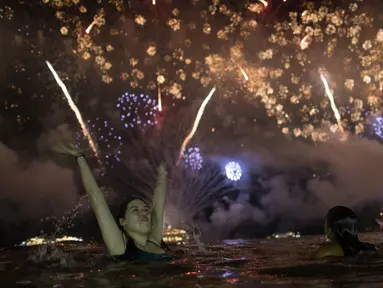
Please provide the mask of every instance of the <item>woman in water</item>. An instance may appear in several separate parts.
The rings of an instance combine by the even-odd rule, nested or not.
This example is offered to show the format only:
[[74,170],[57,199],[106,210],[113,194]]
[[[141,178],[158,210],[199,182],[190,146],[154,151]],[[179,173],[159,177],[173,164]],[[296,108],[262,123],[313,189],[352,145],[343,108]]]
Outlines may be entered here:
[[167,186],[167,172],[164,165],[160,165],[157,170],[157,182],[153,198],[152,212],[145,202],[139,199],[132,199],[125,204],[119,219],[119,225],[118,225],[109,209],[102,192],[98,186],[94,177],[86,161],[85,156],[76,146],[71,144],[65,145],[61,144],[54,149],[58,153],[64,154],[75,157],[80,169],[82,181],[94,212],[106,246],[109,253],[114,259],[119,260],[154,261],[169,259],[169,255],[165,252],[166,247],[162,241],[164,210],[165,197]]
[[354,212],[349,208],[342,206],[335,206],[328,211],[325,222],[325,232],[328,238],[331,242],[323,245],[318,249],[314,256],[317,258],[322,258],[330,256],[354,256],[363,251],[365,252],[376,251],[377,247],[372,244],[361,242],[358,237],[357,218]]

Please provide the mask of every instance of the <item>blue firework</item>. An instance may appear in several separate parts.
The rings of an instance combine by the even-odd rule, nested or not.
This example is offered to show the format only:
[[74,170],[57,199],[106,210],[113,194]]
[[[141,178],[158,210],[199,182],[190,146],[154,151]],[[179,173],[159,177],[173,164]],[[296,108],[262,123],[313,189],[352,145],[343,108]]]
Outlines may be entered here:
[[201,154],[200,153],[200,149],[196,147],[190,147],[192,148],[188,148],[183,154],[184,165],[187,167],[189,167],[194,170],[200,170],[203,166],[203,158]]
[[[93,139],[94,139],[102,157],[104,158],[103,162],[108,165],[113,167],[113,160],[120,162],[121,153],[121,149],[123,145],[122,138],[117,132],[114,127],[110,126],[107,120],[102,121],[98,116],[94,121],[88,120],[86,123],[87,128]],[[77,147],[87,147],[88,143],[82,132],[77,132]]]
[[375,135],[382,139],[383,139],[383,117],[381,116],[377,117],[376,116],[375,122],[373,124],[374,131]]
[[156,119],[158,108],[157,101],[149,96],[144,94],[137,95],[132,93],[124,93],[118,100],[117,106],[120,110],[120,119],[124,124],[124,128],[132,128],[137,126],[146,127],[155,126],[157,123]]

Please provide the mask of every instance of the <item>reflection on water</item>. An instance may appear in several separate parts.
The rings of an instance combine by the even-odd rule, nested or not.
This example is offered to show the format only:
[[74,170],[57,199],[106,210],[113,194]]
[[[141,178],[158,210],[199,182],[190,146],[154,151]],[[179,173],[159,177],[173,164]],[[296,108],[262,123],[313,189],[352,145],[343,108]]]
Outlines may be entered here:
[[[140,263],[117,263],[110,260],[102,245],[76,244],[67,244],[63,246],[48,246],[13,248],[0,251],[0,287],[46,287],[65,288],[92,287],[96,288],[125,287],[230,287],[237,284],[246,287],[381,287],[383,280],[383,257],[372,255],[362,255],[353,259],[330,259],[317,261],[309,258],[318,245],[324,241],[324,237],[303,237],[296,239],[237,240],[226,241],[219,245],[207,245],[208,254],[199,253],[196,247],[183,247],[185,253],[178,253],[173,262],[144,264]],[[362,235],[361,239],[375,243],[382,242],[382,234],[374,233]]]

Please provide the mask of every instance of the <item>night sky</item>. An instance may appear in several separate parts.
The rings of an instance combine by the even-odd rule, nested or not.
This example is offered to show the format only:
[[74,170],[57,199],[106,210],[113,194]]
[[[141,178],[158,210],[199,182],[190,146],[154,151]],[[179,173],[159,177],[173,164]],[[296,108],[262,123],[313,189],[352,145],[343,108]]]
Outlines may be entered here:
[[[103,1],[38,0],[32,1],[10,1],[0,4],[0,59],[3,68],[0,72],[0,213],[1,245],[11,245],[41,233],[67,233],[98,239],[100,235],[83,190],[75,160],[50,152],[55,143],[69,140],[75,142],[84,150],[113,211],[117,212],[124,198],[134,195],[150,198],[156,165],[163,161],[168,163],[172,182],[167,205],[176,211],[174,217],[197,221],[204,230],[220,237],[261,236],[278,231],[305,229],[309,233],[320,232],[323,216],[332,205],[348,205],[362,212],[364,228],[373,227],[373,218],[379,214],[383,186],[381,174],[383,126],[380,122],[383,80],[383,9],[379,1],[270,1],[266,7],[264,1],[186,1],[157,0],[154,6],[151,1]],[[179,167],[175,166],[182,142],[191,129],[201,103],[214,86],[217,90],[207,105],[196,133],[187,148],[197,148],[203,160],[200,171],[186,165],[187,149]],[[101,167],[82,135],[80,125],[46,64],[50,62],[63,80],[97,144],[102,162]],[[235,182],[226,179],[224,166],[231,161],[241,163],[242,178]],[[145,95],[151,103],[119,101],[125,93],[136,96]],[[321,75],[327,82],[335,100],[329,99]],[[158,90],[163,110],[158,112]],[[88,35],[85,30],[95,21]]]

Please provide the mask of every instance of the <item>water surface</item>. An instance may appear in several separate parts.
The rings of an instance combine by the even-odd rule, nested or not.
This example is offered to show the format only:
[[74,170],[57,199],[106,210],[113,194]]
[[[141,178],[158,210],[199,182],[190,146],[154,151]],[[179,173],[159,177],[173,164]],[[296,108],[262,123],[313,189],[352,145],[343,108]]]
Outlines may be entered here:
[[[195,245],[180,247],[184,252],[168,263],[116,263],[109,258],[103,246],[94,244],[67,244],[63,246],[46,246],[5,249],[0,252],[0,287],[23,287],[27,288],[38,287],[72,288],[85,287],[99,288],[120,287],[231,287],[235,285],[245,287],[383,287],[383,258],[378,255],[363,255],[350,259],[338,259],[312,260],[310,257],[317,247],[324,242],[324,237],[305,236],[297,239],[228,240],[216,245],[207,245],[208,254],[198,253]],[[381,233],[362,234],[360,239],[374,243],[383,242]]]

